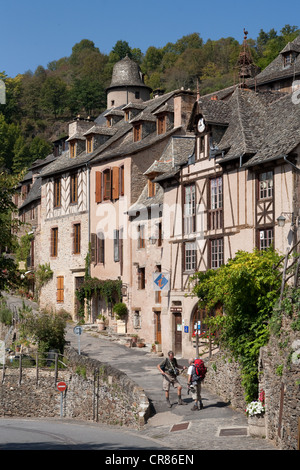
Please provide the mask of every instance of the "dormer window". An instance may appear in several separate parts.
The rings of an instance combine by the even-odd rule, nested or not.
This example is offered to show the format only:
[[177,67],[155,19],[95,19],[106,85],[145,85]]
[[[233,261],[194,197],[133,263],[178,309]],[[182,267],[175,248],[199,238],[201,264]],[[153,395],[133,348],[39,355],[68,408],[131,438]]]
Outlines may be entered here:
[[125,122],[128,122],[130,119],[130,111],[128,110],[125,111],[125,117],[124,115]]
[[72,141],[71,143],[70,141],[70,158],[75,158],[76,156],[76,141]]
[[93,138],[92,136],[88,136],[86,139],[86,151],[87,153],[91,153],[93,150]]
[[295,52],[290,52],[284,55],[284,67],[287,67],[294,64],[296,57],[296,56]]
[[137,142],[141,140],[142,134],[142,128],[141,124],[138,124],[134,126],[133,130],[134,136],[133,135],[134,139],[134,142]]
[[107,127],[112,127],[112,119],[109,117],[107,117],[106,121]]

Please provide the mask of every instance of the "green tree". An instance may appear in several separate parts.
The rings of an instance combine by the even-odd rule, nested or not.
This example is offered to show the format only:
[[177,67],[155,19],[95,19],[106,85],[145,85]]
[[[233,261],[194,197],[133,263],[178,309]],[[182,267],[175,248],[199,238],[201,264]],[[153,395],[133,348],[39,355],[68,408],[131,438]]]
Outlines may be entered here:
[[15,263],[12,257],[7,255],[13,252],[15,248],[16,238],[13,233],[19,227],[19,220],[12,216],[16,213],[17,208],[12,201],[12,198],[15,192],[15,188],[22,175],[14,176],[10,175],[7,171],[1,171],[0,174],[0,292],[16,286],[18,282],[18,277]]
[[58,114],[64,110],[67,100],[67,87],[65,82],[59,77],[53,76],[49,76],[45,81],[42,87],[41,92],[41,101],[44,108],[46,110],[50,109],[53,114],[55,119],[57,118]]

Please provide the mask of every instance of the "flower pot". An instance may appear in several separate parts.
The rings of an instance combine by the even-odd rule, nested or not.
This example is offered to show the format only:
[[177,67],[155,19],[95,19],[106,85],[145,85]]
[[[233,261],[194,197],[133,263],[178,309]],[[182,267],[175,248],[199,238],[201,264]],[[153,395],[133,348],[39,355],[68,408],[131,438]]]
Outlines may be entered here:
[[248,424],[249,434],[254,437],[265,437],[266,435],[266,430],[265,415],[263,414],[257,414],[259,415],[249,416],[248,419]]
[[145,344],[143,343],[137,343],[137,347],[141,348],[145,346]]
[[97,319],[96,321],[98,325],[98,331],[102,331],[105,330],[105,322],[102,320]]

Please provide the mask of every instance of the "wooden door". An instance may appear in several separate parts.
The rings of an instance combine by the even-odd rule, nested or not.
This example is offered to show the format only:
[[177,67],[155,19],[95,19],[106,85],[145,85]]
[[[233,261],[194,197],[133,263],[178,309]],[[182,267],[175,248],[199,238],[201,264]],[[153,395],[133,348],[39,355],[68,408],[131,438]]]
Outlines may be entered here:
[[159,344],[161,344],[161,312],[157,312],[159,311],[155,312],[154,311],[155,321],[155,341]]
[[[76,291],[76,290],[80,289],[80,288],[84,281],[84,276],[77,276],[79,277],[75,277],[75,293]],[[75,314],[76,318],[78,318],[78,314],[80,306],[79,300],[77,298],[76,293],[74,296],[74,300]]]
[[175,352],[174,350],[175,355],[181,354],[182,352],[182,318],[181,313],[175,313],[174,316],[174,325],[175,329],[174,334]]

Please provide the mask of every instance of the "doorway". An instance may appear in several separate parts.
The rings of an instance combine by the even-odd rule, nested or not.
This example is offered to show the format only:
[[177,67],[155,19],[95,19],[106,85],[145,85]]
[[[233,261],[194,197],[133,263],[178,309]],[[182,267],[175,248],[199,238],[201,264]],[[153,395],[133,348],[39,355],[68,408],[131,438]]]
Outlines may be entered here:
[[162,344],[161,337],[161,312],[157,311],[154,312],[155,331],[155,342],[157,342],[157,344]]
[[174,338],[175,348],[174,346],[175,352],[174,350],[175,355],[181,355],[182,351],[182,317],[181,313],[175,313],[174,316]]

